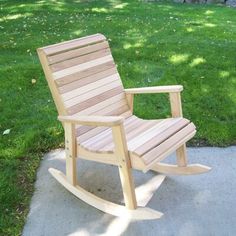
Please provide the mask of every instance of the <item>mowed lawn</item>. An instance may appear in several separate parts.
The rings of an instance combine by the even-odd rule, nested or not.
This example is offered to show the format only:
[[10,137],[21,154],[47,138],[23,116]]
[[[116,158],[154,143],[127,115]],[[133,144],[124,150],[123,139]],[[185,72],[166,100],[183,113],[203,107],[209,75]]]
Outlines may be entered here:
[[[36,48],[58,42],[96,33],[103,33],[109,39],[110,45],[125,87],[134,87],[176,84],[182,84],[185,89],[182,96],[184,115],[195,123],[198,129],[197,135],[188,145],[200,146],[205,145],[222,146],[236,144],[236,9],[210,5],[199,5],[177,4],[165,2],[131,1],[84,1],[49,0],[33,1],[12,1],[0,1],[0,27],[1,33],[0,50],[0,235],[19,235],[24,224],[33,190],[33,185],[36,175],[36,170],[43,154],[51,149],[63,146],[63,130],[57,119],[57,113],[36,54]],[[140,95],[135,98],[135,114],[146,119],[166,117],[170,116],[168,99],[167,95]],[[3,132],[10,128],[10,133],[3,136]]]

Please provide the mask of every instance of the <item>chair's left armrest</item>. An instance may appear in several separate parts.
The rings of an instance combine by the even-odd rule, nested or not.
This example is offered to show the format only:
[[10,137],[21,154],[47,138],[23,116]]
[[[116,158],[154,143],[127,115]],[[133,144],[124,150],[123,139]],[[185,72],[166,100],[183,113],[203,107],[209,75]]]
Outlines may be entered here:
[[114,126],[119,125],[122,123],[123,123],[124,118],[119,116],[76,116],[58,116],[58,120],[62,121],[60,122],[65,122],[73,124],[77,124],[91,126],[103,126],[110,127]]

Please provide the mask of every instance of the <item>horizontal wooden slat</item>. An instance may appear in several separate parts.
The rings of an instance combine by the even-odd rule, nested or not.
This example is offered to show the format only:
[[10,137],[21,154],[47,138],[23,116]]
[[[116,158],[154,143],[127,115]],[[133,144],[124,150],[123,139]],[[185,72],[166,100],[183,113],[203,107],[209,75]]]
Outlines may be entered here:
[[[125,118],[127,118],[132,115],[128,110],[127,112],[126,106],[124,106],[120,108],[109,112],[103,115],[106,116],[106,115],[109,116],[111,115],[116,116],[121,116]],[[92,129],[93,129],[93,127],[87,126],[77,126],[77,132],[79,136],[84,135],[84,134]],[[97,115],[95,114],[97,113],[93,114],[91,115]]]
[[120,80],[116,80],[116,81],[110,83],[105,85],[105,86],[97,88],[93,90],[88,94],[83,94],[79,96],[73,98],[69,100],[64,102],[65,107],[67,108],[75,105],[84,101],[88,99],[96,96],[114,88],[121,87],[122,87],[122,85]]
[[[83,127],[79,127],[77,130],[78,137],[77,139],[79,143],[81,143],[94,136],[102,132],[107,129],[109,128],[105,127],[98,127],[94,128],[86,129],[88,127],[84,126]],[[126,111],[122,112],[123,107],[122,109],[117,110],[117,115],[119,114],[121,116],[125,118],[131,117],[132,115],[131,113]]]
[[82,71],[96,66],[101,65],[105,63],[113,61],[113,59],[111,55],[110,55],[97,59],[81,64],[73,66],[69,68],[67,68],[63,70],[56,72],[53,73],[53,77],[56,79],[59,79],[64,77],[67,76],[80,72],[82,72]]
[[[185,136],[180,140],[179,140],[174,144],[169,147],[169,149],[168,149],[155,159],[150,162],[151,163],[146,164],[144,168],[141,170],[145,173],[153,167],[154,167],[155,164],[160,162],[164,159],[169,155],[175,151],[189,140],[196,134],[196,130],[193,131]],[[131,157],[135,158],[136,157],[131,155]]]
[[90,106],[83,110],[77,113],[79,115],[87,115],[100,110],[105,107],[109,106],[113,106],[113,104],[117,102],[125,99],[125,97],[124,93],[119,93],[119,94],[103,101],[99,103],[96,103],[96,105]]
[[104,49],[109,48],[108,42],[104,41],[106,42],[103,42],[95,44],[80,48],[71,50],[63,53],[58,54],[51,56],[48,57],[49,66],[50,65],[60,62],[77,57],[78,57],[94,52]]
[[[161,121],[152,126],[151,128],[141,133],[135,137],[131,140],[128,141],[128,144],[129,150],[133,151],[141,145],[149,140],[158,133],[158,130],[164,127],[166,127],[166,125],[168,125],[170,119],[165,119]],[[146,122],[148,122],[147,120]]]
[[96,59],[101,58],[106,56],[111,55],[110,49],[108,48],[106,49],[105,49],[88,54],[78,57],[66,60],[62,62],[57,63],[50,66],[50,67],[53,72],[57,72],[74,66],[88,62]]
[[87,93],[88,95],[91,91],[92,94],[92,90],[93,90],[97,88],[101,88],[100,87],[108,85],[108,84],[113,82],[118,81],[120,82],[120,79],[118,74],[114,74],[110,76],[109,76],[91,83],[68,92],[61,95],[61,99],[62,97],[63,101],[67,101],[73,98],[81,95]]
[[77,39],[72,40],[52,45],[45,47],[42,48],[44,52],[47,56],[52,55],[70,50],[76,48],[86,46],[90,44],[94,44],[106,40],[105,36],[104,36],[100,34],[96,34],[90,36],[84,37]]
[[[112,146],[109,151],[112,151],[114,148],[113,138],[112,135],[112,130],[110,129],[108,129],[87,140],[80,145],[82,145],[92,150],[98,150],[102,151],[104,150],[100,150],[105,146],[111,144]],[[131,116],[135,118],[136,119],[129,119],[128,122],[126,120],[124,125],[125,127],[125,131],[126,133],[131,130],[140,125],[141,122],[140,119],[139,119],[134,116]]]
[[[144,120],[139,120],[141,121],[130,129],[127,130],[126,134],[126,138],[127,142],[132,139],[139,134],[150,128],[155,125],[158,121],[156,120],[152,120],[148,121],[148,122]],[[112,149],[113,147],[114,146],[110,144],[108,145],[103,147],[102,150],[103,150],[107,151]],[[126,131],[126,128],[125,129]]]
[[[161,143],[168,138],[173,135],[188,124],[189,122],[188,120],[179,118],[181,119],[173,119],[170,121],[164,123],[164,125],[157,126],[156,128],[151,131],[153,132],[148,132],[141,137],[140,136],[136,137],[136,143],[130,144],[132,145],[129,144],[130,151],[134,151],[137,155],[141,156],[143,155],[150,150]],[[139,144],[142,143],[142,145]]]
[[[129,126],[130,127],[125,126],[126,141],[127,141],[138,133],[141,132],[146,129],[153,124],[145,122],[144,122],[141,120],[139,118],[137,123],[133,125],[133,124]],[[114,143],[112,142],[108,143],[107,141],[107,144],[105,143],[102,145],[96,147],[99,148],[103,151],[110,151],[114,149]]]
[[193,123],[191,123],[189,124],[178,132],[176,133],[165,141],[161,143],[161,144],[154,148],[150,151],[141,157],[145,164],[147,164],[151,162],[156,158],[166,151],[172,146],[180,141],[186,136],[195,131],[195,127]]
[[85,100],[81,102],[76,104],[76,105],[69,107],[67,109],[68,114],[74,114],[79,112],[89,107],[99,103],[107,99],[117,95],[121,93],[123,93],[123,87],[120,86],[115,88],[104,92],[105,93],[98,94],[98,95],[91,98],[85,99]]
[[96,81],[98,80],[106,77],[117,73],[117,71],[116,67],[114,67],[107,70],[103,71],[102,71],[98,73],[85,77],[81,78],[79,78],[75,81],[67,84],[60,87],[58,87],[58,89],[61,95],[62,94],[71,91],[75,89],[86,85]]
[[[84,146],[88,146],[87,147],[92,149],[92,150],[107,151],[113,151],[114,147],[113,139],[111,130],[107,130],[103,132],[102,133],[95,136],[83,143]],[[143,120],[137,118],[133,121],[128,123],[126,121],[125,124],[124,124],[126,136],[127,136],[128,132],[132,131],[133,130],[138,128],[136,127],[139,127],[144,124]]]
[[89,76],[94,75],[97,73],[105,71],[112,68],[116,70],[116,66],[114,62],[115,61],[110,61],[103,64],[98,65],[91,68],[85,69],[87,70],[80,71],[76,73],[63,77],[59,79],[56,79],[55,82],[59,87],[73,82],[78,80]]

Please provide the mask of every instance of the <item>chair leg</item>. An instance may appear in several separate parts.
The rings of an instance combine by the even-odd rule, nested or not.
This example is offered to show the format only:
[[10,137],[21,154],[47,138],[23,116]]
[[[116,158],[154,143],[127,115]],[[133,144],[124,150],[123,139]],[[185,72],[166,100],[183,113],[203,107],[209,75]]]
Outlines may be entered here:
[[134,185],[131,169],[125,164],[119,166],[119,171],[123,192],[125,204],[127,208],[132,210],[137,208],[137,204]]
[[77,182],[76,167],[76,149],[77,145],[76,144],[75,129],[74,125],[69,123],[65,123],[64,125],[65,131],[65,140],[66,158],[66,175],[68,182],[74,186],[76,186]]
[[187,165],[187,157],[186,148],[186,144],[184,144],[176,150],[177,161],[177,165],[180,167],[186,167]]

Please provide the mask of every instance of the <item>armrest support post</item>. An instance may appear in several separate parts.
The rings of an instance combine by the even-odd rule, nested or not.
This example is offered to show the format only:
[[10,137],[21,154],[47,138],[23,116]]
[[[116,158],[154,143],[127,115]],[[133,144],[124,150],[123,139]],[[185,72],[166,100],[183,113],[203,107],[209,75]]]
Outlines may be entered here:
[[170,102],[171,108],[172,117],[182,117],[183,113],[182,115],[182,111],[181,96],[180,92],[177,92],[173,93],[169,93]]
[[130,93],[126,93],[126,96],[129,107],[132,113],[133,113],[133,108],[134,94]]

